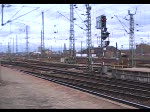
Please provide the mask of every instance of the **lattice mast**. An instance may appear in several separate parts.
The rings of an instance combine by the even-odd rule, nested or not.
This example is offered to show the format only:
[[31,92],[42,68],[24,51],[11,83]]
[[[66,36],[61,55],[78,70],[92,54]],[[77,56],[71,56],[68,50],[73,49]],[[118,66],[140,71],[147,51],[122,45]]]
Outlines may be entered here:
[[87,29],[87,51],[88,65],[88,69],[89,71],[93,71],[92,62],[92,53],[91,55],[92,46],[91,33],[91,6],[88,5],[90,4],[84,4],[86,5],[86,9],[87,21],[86,19],[87,23],[87,25],[86,25],[87,27],[86,31]]
[[43,50],[45,49],[44,40],[44,12],[42,12],[42,23],[41,36],[41,54],[43,57]]
[[29,47],[28,36],[28,32],[29,26],[27,24],[26,29],[26,50],[27,56],[29,53]]
[[134,31],[134,19],[133,15],[135,14],[131,14],[130,11],[131,10],[128,10],[128,14],[130,17],[130,21],[129,25],[130,23],[129,34],[129,49],[131,53],[131,67],[134,67],[135,65],[134,59],[135,53],[135,44]]
[[74,58],[75,56],[75,43],[74,30],[74,4],[70,4],[70,32],[69,45],[70,53],[70,57]]

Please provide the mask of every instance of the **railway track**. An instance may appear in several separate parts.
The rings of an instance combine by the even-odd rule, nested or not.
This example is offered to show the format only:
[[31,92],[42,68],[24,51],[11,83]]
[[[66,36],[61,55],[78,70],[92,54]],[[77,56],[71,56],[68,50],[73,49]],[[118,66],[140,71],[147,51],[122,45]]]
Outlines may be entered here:
[[[59,63],[49,63],[36,61],[32,60],[31,62],[28,60],[24,61],[26,62],[15,61],[11,62],[18,65],[19,64],[20,65],[27,64],[31,63],[32,65],[36,65],[37,68],[37,65],[45,67],[41,69],[47,69],[48,70],[53,69],[49,67],[56,67],[54,68],[58,67],[56,68],[61,69],[59,68],[67,70],[70,68],[77,69],[77,70],[82,66],[76,65],[65,64]],[[120,79],[122,80],[114,78],[115,79],[111,81],[116,81],[117,79],[117,82],[120,81],[122,82],[123,81],[127,82],[128,84],[135,82],[133,83],[139,86],[139,84],[146,86],[149,86],[149,83],[148,85],[143,82],[144,83],[135,80],[135,81],[127,79]],[[104,77],[106,81],[106,78],[107,78],[108,81],[108,79],[109,78],[105,77]],[[99,76],[99,74],[97,73],[93,73],[96,74]],[[85,73],[84,76],[88,74],[86,73]],[[80,70],[83,72],[82,70],[83,70],[85,69],[82,69]],[[82,67],[84,68],[86,66]],[[132,84],[130,85],[133,86]],[[84,73],[85,72],[86,72],[85,70]],[[89,73],[88,75],[90,75]],[[48,66],[48,69],[47,68]],[[80,75],[80,72],[79,73]],[[102,79],[102,76],[101,77]]]
[[[52,67],[63,68],[74,68],[79,70],[83,69],[81,70],[86,70],[87,66],[86,64],[69,64],[65,63],[51,62],[43,62],[36,60],[23,60],[22,63],[32,63],[34,65],[40,65]],[[101,66],[93,65],[93,69],[96,71],[99,70],[97,69],[101,67]],[[19,63],[22,61],[16,61],[14,62],[19,62]]]
[[[150,100],[150,86],[148,86],[149,84],[138,83],[138,85],[134,82],[124,81],[116,79],[117,80],[110,78],[106,77],[102,77],[94,75],[90,75],[86,73],[69,71],[68,70],[55,68],[44,66],[35,65],[31,65],[31,63],[17,63],[14,62],[10,63],[4,63],[8,65],[10,64],[18,68],[23,71],[31,74],[36,76],[45,78],[49,80],[54,80],[58,82],[64,83],[68,85],[73,86],[77,88],[83,89],[85,91],[90,91],[90,93],[91,93],[107,97],[112,98],[115,100],[117,99],[119,102],[123,102],[124,101],[127,105],[127,103],[133,106],[140,108],[150,108],[149,102]],[[133,102],[134,100],[134,104]]]

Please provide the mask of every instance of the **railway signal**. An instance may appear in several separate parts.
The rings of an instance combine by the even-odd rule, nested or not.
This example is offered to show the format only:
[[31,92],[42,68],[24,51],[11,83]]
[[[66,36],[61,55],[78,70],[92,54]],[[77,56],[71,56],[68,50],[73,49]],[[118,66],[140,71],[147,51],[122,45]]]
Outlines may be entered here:
[[96,17],[96,28],[98,29],[102,29],[103,28],[107,29],[106,26],[106,20],[107,20],[105,15],[101,15],[101,16]]
[[105,15],[101,15],[101,26],[102,28],[106,28],[106,16]]
[[108,32],[102,32],[102,35],[101,36],[103,43],[104,41],[103,45],[104,43],[103,47],[105,47],[109,46],[110,42],[108,39],[106,42],[106,40],[109,36],[110,33]]
[[101,30],[101,51],[103,60],[102,65],[102,69],[101,73],[103,73],[107,70],[103,70],[107,67],[104,67],[104,60],[105,54],[104,50],[106,50],[106,47],[109,46],[110,42],[109,39],[106,38],[108,38],[110,33],[107,31],[106,23],[106,19],[107,20],[105,15],[102,15],[96,18],[96,28]]
[[110,33],[107,31],[106,23],[107,21],[105,20],[107,20],[105,15],[102,15],[96,18],[96,27],[97,29],[101,29],[101,47],[107,47],[110,43],[109,39],[107,42],[106,40],[109,36]]
[[105,40],[106,40],[107,36],[108,38],[110,33],[108,32],[107,32],[102,32],[102,39]]
[[109,36],[110,33],[107,31],[106,24],[106,20],[107,20],[105,15],[101,15],[101,45],[103,42],[103,46],[101,47],[107,47],[110,43],[110,41],[108,39],[106,42],[106,40]]

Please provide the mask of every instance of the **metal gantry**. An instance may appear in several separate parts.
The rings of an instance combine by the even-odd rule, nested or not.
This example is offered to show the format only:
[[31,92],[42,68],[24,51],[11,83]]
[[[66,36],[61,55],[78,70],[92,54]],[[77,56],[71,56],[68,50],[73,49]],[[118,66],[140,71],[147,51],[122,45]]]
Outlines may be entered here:
[[28,37],[29,39],[28,34],[29,26],[27,24],[26,29],[26,52],[28,57],[29,55],[29,46]]
[[18,47],[17,38],[17,34],[16,36],[16,53],[18,53]]
[[14,36],[13,38],[13,54],[14,52]]
[[86,9],[87,21],[86,19],[87,23],[87,30],[86,28],[87,32],[87,51],[88,65],[88,71],[91,71],[89,72],[93,71],[92,62],[92,53],[91,55],[92,45],[91,32],[91,6],[88,5],[90,4],[84,4],[86,5]]
[[82,48],[83,50],[82,45],[82,40],[81,43],[81,58],[82,56],[82,50],[83,52]]
[[70,57],[74,58],[75,56],[75,43],[74,30],[74,4],[70,4],[70,32],[69,45],[70,53]]
[[1,25],[3,26],[4,25],[3,22],[3,16],[4,4],[0,5],[2,6],[2,14]]
[[135,14],[131,14],[130,11],[131,10],[128,10],[128,14],[130,17],[130,22],[129,35],[129,49],[131,53],[131,67],[134,67],[135,65],[134,59],[135,53],[135,44],[134,31],[134,20],[133,15]]
[[128,14],[130,17],[129,18],[129,22],[130,28],[129,29],[129,33],[127,31],[123,25],[122,23],[117,16],[117,15],[114,16],[118,19],[126,33],[129,34],[129,44],[129,48],[131,56],[131,62],[130,66],[133,67],[135,67],[135,59],[134,61],[135,53],[135,43],[134,30],[134,17],[132,17],[136,14],[136,10],[134,14],[132,14],[131,15],[130,10],[128,10]]
[[11,47],[9,41],[8,43],[8,55],[9,61],[11,58]]
[[43,56],[43,50],[45,49],[44,40],[44,12],[42,12],[42,23],[41,36],[41,56]]

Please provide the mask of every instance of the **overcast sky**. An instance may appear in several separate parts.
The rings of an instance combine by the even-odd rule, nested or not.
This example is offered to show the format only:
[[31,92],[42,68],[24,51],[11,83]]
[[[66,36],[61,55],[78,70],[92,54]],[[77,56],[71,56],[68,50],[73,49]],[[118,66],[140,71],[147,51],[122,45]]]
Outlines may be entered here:
[[[30,25],[29,36],[29,44],[30,48],[40,45],[41,32],[42,22],[42,16],[41,12],[44,11],[45,39],[45,47],[49,48],[61,47],[63,48],[65,42],[68,50],[69,46],[69,40],[70,20],[69,22],[70,16],[70,4],[11,4],[11,7],[4,7],[4,13],[3,22],[5,23],[9,20],[13,20],[12,22],[0,27],[0,42],[3,45],[7,45],[10,41],[12,45],[13,40],[11,39],[18,37],[18,44],[25,49],[25,45],[26,40],[25,39],[26,35],[23,31],[26,25]],[[129,19],[128,10],[132,13],[137,13],[134,15],[135,31],[135,43],[142,43],[140,42],[149,43],[150,41],[150,14],[149,12],[150,8],[150,4],[89,4],[92,8],[91,13],[91,21],[92,43],[96,48],[99,42],[97,37],[100,36],[100,30],[95,28],[96,24],[96,17],[101,16],[99,15],[105,14],[107,18],[107,24],[108,32],[110,32],[109,41],[110,39],[110,46],[115,46],[116,41],[118,44],[118,48],[121,48],[121,45],[123,45],[123,48],[129,48],[129,34],[126,33],[123,27],[119,21],[121,21],[127,31],[129,32],[129,21],[124,19]],[[86,14],[86,9],[85,4],[75,4],[78,6],[74,10],[74,17],[76,18],[75,23],[75,28],[76,48],[79,48],[81,44],[81,41],[83,41],[83,47],[86,47],[86,32],[79,27],[86,29],[84,22],[86,16],[80,14]],[[118,16],[119,20],[114,16],[114,15]],[[136,10],[137,7],[137,12]]]

